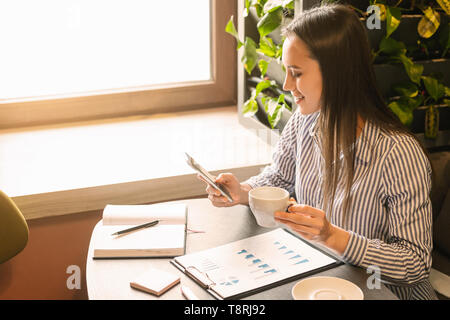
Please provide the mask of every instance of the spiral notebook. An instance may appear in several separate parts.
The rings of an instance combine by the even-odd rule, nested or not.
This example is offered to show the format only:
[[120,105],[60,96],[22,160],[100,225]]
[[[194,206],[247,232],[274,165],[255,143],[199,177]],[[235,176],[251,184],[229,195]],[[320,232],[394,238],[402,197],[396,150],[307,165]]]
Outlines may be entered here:
[[343,264],[340,260],[302,240],[282,228],[279,228],[269,232],[210,249],[177,257],[170,261],[190,277],[217,299],[235,299],[267,289],[271,287],[322,271]]

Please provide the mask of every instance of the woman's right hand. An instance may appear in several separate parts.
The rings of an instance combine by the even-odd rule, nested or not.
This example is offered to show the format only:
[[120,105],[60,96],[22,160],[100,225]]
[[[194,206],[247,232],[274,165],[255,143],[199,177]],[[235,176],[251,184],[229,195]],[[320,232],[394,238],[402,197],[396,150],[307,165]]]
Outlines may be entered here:
[[208,195],[208,198],[214,206],[219,207],[230,207],[239,204],[248,204],[248,191],[251,189],[246,187],[246,185],[241,185],[237,178],[233,174],[229,173],[222,173],[215,178],[215,182],[220,185],[224,187],[230,194],[234,202],[230,202],[225,196],[221,195],[220,191],[216,189],[204,180],[198,173],[196,177],[207,184],[206,191]]

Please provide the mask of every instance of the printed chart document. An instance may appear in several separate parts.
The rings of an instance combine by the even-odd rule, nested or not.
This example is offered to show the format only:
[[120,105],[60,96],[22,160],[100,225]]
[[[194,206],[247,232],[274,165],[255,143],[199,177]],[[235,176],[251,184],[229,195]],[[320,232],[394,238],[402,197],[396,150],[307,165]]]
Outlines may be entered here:
[[279,228],[272,231],[214,248],[178,257],[172,260],[172,263],[206,289],[215,297],[219,299],[232,299],[252,293],[317,272],[339,265],[341,262],[329,255],[317,249],[283,229]]
[[[122,258],[145,257],[173,257],[183,255],[185,251],[186,236],[187,208],[186,204],[155,204],[151,205],[107,205],[103,212],[103,223],[96,234],[94,245],[94,259],[103,258]],[[118,235],[113,235],[115,232],[153,221],[159,219],[159,223],[155,226],[141,229]]]

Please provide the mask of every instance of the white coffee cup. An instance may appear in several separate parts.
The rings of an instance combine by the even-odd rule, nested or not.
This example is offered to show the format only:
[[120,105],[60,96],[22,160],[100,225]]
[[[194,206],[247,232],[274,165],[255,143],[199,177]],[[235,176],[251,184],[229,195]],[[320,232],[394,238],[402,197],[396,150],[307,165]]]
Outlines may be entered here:
[[257,222],[259,226],[270,228],[278,226],[278,224],[274,218],[274,213],[278,211],[286,211],[286,210],[290,203],[289,198],[289,192],[284,189],[276,187],[271,187],[265,186],[252,189],[249,192],[249,205],[251,210],[255,217]]

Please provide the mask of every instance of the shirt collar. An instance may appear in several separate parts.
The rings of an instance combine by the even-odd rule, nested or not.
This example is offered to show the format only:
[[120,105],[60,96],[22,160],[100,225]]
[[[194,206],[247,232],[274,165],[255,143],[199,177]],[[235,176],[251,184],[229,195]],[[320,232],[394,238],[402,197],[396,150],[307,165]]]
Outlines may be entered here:
[[366,164],[370,163],[372,156],[373,150],[378,139],[380,132],[380,128],[372,122],[366,119],[365,124],[360,136],[357,140],[356,145],[356,152],[355,156]]
[[365,163],[366,165],[369,164],[372,158],[373,151],[377,142],[378,138],[380,135],[380,128],[371,121],[370,120],[366,120],[364,127],[359,137],[356,142],[356,155],[355,153],[356,158]]

